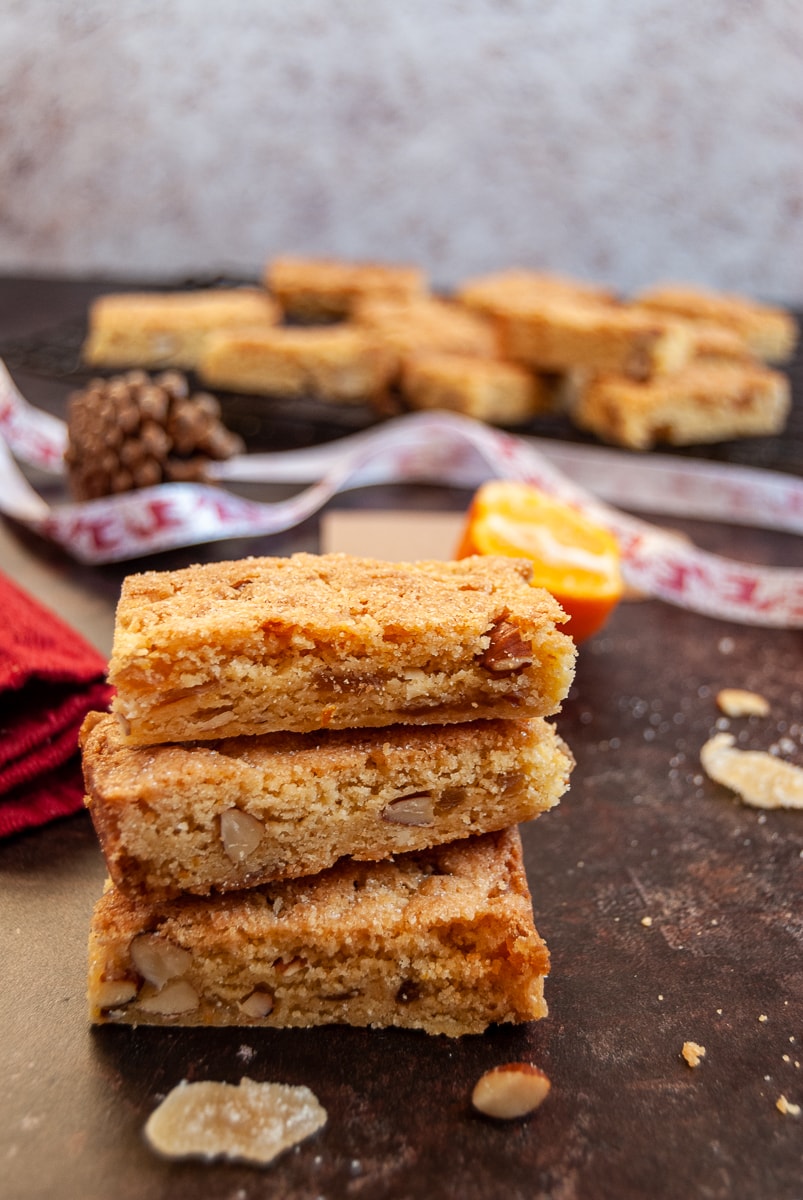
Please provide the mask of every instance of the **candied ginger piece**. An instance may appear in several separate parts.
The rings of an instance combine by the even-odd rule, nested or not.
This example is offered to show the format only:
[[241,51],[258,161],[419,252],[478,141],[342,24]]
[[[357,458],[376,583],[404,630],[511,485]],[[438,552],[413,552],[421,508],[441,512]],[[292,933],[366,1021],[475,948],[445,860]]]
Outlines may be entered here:
[[763,751],[743,751],[736,748],[734,736],[720,732],[704,744],[700,752],[700,759],[704,769],[710,778],[736,792],[745,803],[754,807],[769,809],[780,808],[803,808],[803,769]]
[[327,1113],[309,1088],[275,1083],[262,1083],[243,1077],[239,1085],[211,1081],[193,1082],[181,1081],[152,1113],[145,1127],[146,1138],[153,1149],[170,1158],[200,1157],[208,1160],[219,1157],[263,1165],[270,1163],[283,1151],[306,1139],[326,1123]]

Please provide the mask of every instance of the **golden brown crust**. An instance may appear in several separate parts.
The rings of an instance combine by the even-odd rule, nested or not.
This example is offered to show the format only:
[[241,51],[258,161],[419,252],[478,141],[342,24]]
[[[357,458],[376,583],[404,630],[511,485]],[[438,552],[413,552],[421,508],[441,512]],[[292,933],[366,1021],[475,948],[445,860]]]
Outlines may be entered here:
[[[455,562],[392,563],[341,555],[295,555],[288,559],[260,558],[131,576],[124,583],[119,604],[109,678],[118,690],[113,709],[128,722],[131,745],[289,730],[304,732],[321,728],[377,727],[392,724],[443,724],[485,717],[532,717],[557,711],[572,679],[575,651],[571,639],[555,628],[565,615],[548,593],[530,586],[531,565],[517,559],[478,557]],[[532,661],[513,671],[496,671],[484,659],[501,625],[511,623],[532,648]]]
[[92,365],[113,367],[128,366],[193,368],[197,364],[205,338],[211,331],[241,326],[271,327],[281,316],[277,306],[263,289],[242,287],[231,289],[214,289],[168,293],[114,293],[101,296],[90,305],[88,337],[83,348],[84,361]]
[[[216,742],[127,748],[114,716],[93,714],[84,724],[81,739],[88,804],[114,883],[121,891],[159,896],[229,890],[325,870],[345,854],[360,860],[377,860],[526,821],[557,803],[568,784],[572,760],[553,728],[541,719],[525,722],[487,720],[449,726],[393,727],[381,730],[332,731],[313,734],[275,734]],[[232,843],[226,831],[231,820],[245,820],[249,844]]]
[[359,300],[366,297],[405,299],[425,295],[427,288],[424,272],[415,266],[282,256],[269,262],[265,271],[265,283],[289,315],[306,320],[329,320],[347,316]]
[[[96,1022],[230,1025],[307,1026],[331,1023],[419,1028],[452,1036],[481,1032],[489,1023],[532,1020],[544,1015],[543,980],[550,966],[546,947],[535,929],[517,830],[505,831],[370,865],[345,860],[321,875],[207,899],[192,896],[156,904],[130,898],[109,887],[96,906],[90,935],[89,990],[90,1018]],[[172,963],[156,982],[143,981],[142,964],[132,958],[132,940],[143,934],[156,934],[155,948]],[[253,995],[265,1000],[255,1016]],[[181,1004],[170,1003],[179,984]]]
[[551,392],[547,384],[532,372],[516,364],[448,353],[418,353],[405,360],[401,380],[401,391],[410,408],[418,410],[430,409],[456,411],[480,420],[503,425],[521,423],[550,408]]
[[797,324],[792,314],[781,308],[760,303],[745,296],[717,291],[686,284],[662,283],[645,290],[634,299],[637,304],[654,311],[697,320],[712,321],[731,329],[744,340],[753,355],[770,362],[784,362],[791,358],[796,345],[798,333]]
[[302,328],[292,327],[222,331],[209,336],[198,364],[199,377],[209,386],[242,392],[291,396],[308,395],[334,403],[360,403],[374,399],[384,391],[395,368],[395,358],[369,330],[339,324],[333,327]]

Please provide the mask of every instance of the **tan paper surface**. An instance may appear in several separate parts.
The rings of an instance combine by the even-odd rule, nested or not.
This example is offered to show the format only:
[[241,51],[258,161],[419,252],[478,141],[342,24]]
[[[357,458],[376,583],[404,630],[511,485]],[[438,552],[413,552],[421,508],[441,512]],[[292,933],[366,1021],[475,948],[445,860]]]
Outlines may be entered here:
[[424,559],[453,559],[465,519],[464,513],[412,511],[375,511],[335,510],[322,514],[320,529],[321,549],[322,553],[339,552],[391,561],[414,561]]

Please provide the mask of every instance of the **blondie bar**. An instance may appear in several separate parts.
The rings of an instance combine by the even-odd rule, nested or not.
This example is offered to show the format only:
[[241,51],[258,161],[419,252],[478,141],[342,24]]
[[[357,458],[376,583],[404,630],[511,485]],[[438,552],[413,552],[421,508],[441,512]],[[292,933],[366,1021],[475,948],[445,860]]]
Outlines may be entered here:
[[506,357],[539,370],[556,371],[577,368],[620,373],[638,380],[677,370],[688,362],[692,352],[692,340],[685,324],[660,315],[608,303],[551,296],[539,301],[510,302],[496,317],[502,351]]
[[427,286],[424,271],[414,266],[282,256],[270,261],[265,270],[264,282],[277,299],[285,312],[295,318],[312,321],[331,320],[347,316],[359,300],[366,297],[401,299],[405,300],[426,294]]
[[214,289],[169,293],[122,293],[102,295],[90,306],[88,335],[83,348],[83,359],[91,365],[105,367],[139,366],[192,368],[196,366],[205,338],[211,331],[242,326],[270,327],[278,321],[280,314],[276,304],[263,289],[244,288]]
[[[757,360],[744,337],[735,329],[716,321],[705,319],[688,318],[672,314],[672,321],[684,324],[691,342],[691,351],[688,365],[703,361],[755,363]],[[646,314],[654,311],[648,307],[640,309],[638,305],[630,305],[630,311],[642,311]]]
[[551,389],[545,380],[518,364],[449,353],[418,353],[405,360],[401,378],[401,392],[408,406],[416,411],[429,409],[456,411],[483,421],[504,425],[521,423],[540,413],[548,411],[551,405]]
[[593,301],[601,303],[617,303],[615,294],[605,286],[558,274],[522,268],[510,268],[467,280],[461,285],[456,294],[457,300],[468,308],[491,317],[505,311],[509,304],[537,304],[550,298],[572,301]]
[[635,298],[635,303],[659,313],[700,320],[714,321],[731,329],[741,337],[755,356],[770,362],[785,362],[793,356],[798,334],[797,324],[792,314],[781,308],[760,303],[744,296],[716,291],[689,285],[667,283],[648,288]]
[[355,323],[372,331],[401,363],[409,356],[424,351],[468,355],[485,359],[495,358],[498,350],[498,339],[492,323],[482,316],[452,302],[432,297],[423,296],[408,299],[366,298],[356,304],[352,317]]
[[289,558],[255,558],[131,576],[123,583],[108,678],[118,691],[112,704],[132,745],[271,732],[457,722],[490,717],[521,718],[557,712],[573,678],[574,642],[556,627],[566,616],[548,593],[530,585],[531,564],[504,557],[475,557],[456,562],[394,563],[341,555],[296,554]]
[[342,324],[330,327],[284,327],[222,331],[209,337],[198,365],[199,376],[208,386],[241,392],[290,396],[308,395],[333,403],[361,403],[374,398],[385,389],[395,368],[395,356],[367,329]]
[[696,362],[676,374],[644,383],[606,375],[578,383],[575,395],[569,402],[570,417],[578,427],[593,432],[605,441],[637,450],[647,450],[657,443],[680,445],[720,441],[744,437],[777,434],[784,428],[791,402],[789,381],[782,373],[757,364],[711,360]]
[[518,832],[511,829],[368,865],[346,859],[319,875],[212,897],[186,897],[160,902],[130,898],[109,886],[95,908],[90,930],[88,994],[90,1019],[97,1023],[184,1025],[299,1027],[337,1023],[375,1027],[400,1026],[453,1036],[482,1032],[490,1023],[531,1021],[547,1014],[542,985],[549,968],[548,950],[535,929]]
[[322,871],[346,854],[358,860],[375,860],[524,822],[556,804],[567,787],[572,760],[554,729],[541,718],[518,722],[487,720],[463,724],[295,734],[271,734],[223,741],[128,748],[123,744],[115,717],[96,713],[86,719],[81,737],[88,806],[114,883],[121,891],[159,896],[231,890]]

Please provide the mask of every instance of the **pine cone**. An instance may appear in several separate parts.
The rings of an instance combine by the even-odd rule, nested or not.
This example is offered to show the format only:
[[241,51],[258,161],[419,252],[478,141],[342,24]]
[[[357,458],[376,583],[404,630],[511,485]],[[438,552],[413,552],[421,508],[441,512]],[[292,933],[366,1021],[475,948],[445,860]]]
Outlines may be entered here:
[[221,420],[219,402],[209,393],[190,394],[186,377],[176,370],[166,371],[152,378],[145,371],[133,370],[121,376],[92,380],[86,388],[71,395],[68,405],[68,443],[65,455],[70,489],[76,500],[82,501],[171,481],[204,481],[209,460],[223,460],[244,449],[242,439],[225,428]]

